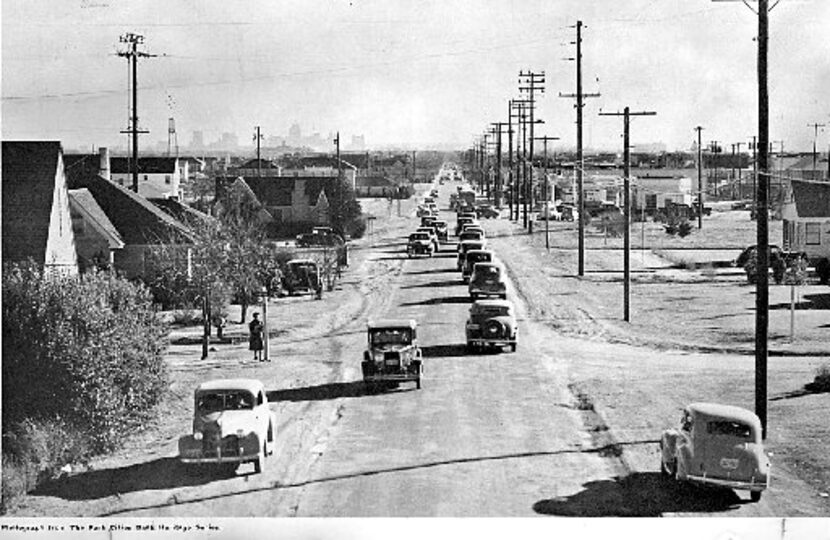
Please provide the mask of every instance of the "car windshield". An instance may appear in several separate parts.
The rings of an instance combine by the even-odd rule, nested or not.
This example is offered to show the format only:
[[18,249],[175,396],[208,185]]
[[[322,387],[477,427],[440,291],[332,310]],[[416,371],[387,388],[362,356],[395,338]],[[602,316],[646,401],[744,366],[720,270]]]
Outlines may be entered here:
[[429,239],[429,235],[426,233],[420,233],[416,234],[412,234],[410,237],[411,240],[425,240]]
[[204,413],[209,413],[227,410],[238,410],[253,409],[254,401],[253,397],[248,391],[242,390],[223,390],[200,393],[197,398],[197,407],[199,412]]
[[407,344],[411,343],[411,331],[407,328],[387,328],[383,329],[371,330],[371,340],[374,345],[401,344]]
[[475,310],[474,314],[480,317],[488,317],[509,316],[510,312],[509,308],[505,307],[498,306],[496,307],[480,307]]
[[468,253],[468,260],[472,262],[470,263],[489,261],[491,260],[491,255],[488,253]]
[[717,421],[711,421],[707,422],[707,433],[714,435],[724,435],[748,440],[752,438],[752,431],[750,426],[740,422],[724,420]]

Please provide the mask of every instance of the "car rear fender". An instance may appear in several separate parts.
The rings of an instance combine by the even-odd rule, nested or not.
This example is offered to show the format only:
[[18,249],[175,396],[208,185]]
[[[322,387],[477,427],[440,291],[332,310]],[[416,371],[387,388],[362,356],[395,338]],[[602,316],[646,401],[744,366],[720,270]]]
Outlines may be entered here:
[[674,461],[677,448],[677,441],[679,434],[676,430],[671,429],[664,432],[661,438],[661,445],[663,456],[663,460],[666,462]]

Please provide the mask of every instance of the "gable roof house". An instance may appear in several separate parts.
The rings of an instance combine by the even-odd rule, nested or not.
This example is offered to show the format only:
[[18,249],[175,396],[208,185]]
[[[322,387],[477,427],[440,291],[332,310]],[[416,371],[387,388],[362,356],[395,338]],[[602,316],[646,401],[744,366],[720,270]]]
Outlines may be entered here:
[[303,156],[285,156],[283,159],[283,167],[281,176],[306,177],[336,177],[341,170],[345,180],[355,189],[358,175],[358,167],[347,161],[341,158],[339,161],[339,169],[337,157],[326,154],[321,155]]
[[70,206],[61,147],[58,141],[2,141],[2,262],[20,262],[31,260],[48,271],[72,274],[78,273],[78,264],[70,214]]
[[[123,243],[123,247],[115,251],[112,256],[112,265],[115,270],[129,279],[148,277],[151,270],[150,264],[154,253],[161,245],[170,246],[184,257],[193,241],[193,235],[188,227],[141,196],[128,189],[108,180],[97,174],[92,174],[79,168],[70,170],[68,175],[68,185],[73,190],[86,190],[100,208]],[[96,226],[87,221],[88,214],[79,213],[79,218],[91,227]]]
[[115,252],[124,248],[124,242],[117,230],[87,188],[69,190],[70,213],[72,221],[72,226],[75,237],[79,268],[82,272],[89,268],[109,269],[113,267],[115,262]]
[[830,182],[805,181],[791,180],[792,194],[792,200],[784,205],[782,210],[783,226],[783,245],[785,249],[807,253],[811,261],[815,266],[821,260],[825,260],[826,276],[830,279]]
[[[175,157],[138,157],[138,194],[146,198],[173,198],[181,200],[183,196],[183,188],[189,176],[189,165],[188,160]],[[130,158],[124,157],[112,157],[110,161],[109,173],[111,181],[131,189],[133,182],[132,167]]]

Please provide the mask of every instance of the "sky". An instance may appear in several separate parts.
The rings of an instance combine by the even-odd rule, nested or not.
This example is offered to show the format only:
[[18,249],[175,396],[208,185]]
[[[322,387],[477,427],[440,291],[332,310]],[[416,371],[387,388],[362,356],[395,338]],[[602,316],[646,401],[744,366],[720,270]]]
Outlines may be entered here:
[[[129,108],[127,60],[118,56],[120,36],[128,32],[144,35],[143,51],[157,56],[139,60],[139,125],[151,132],[141,137],[142,145],[167,140],[168,117],[175,119],[179,145],[187,145],[193,131],[202,131],[206,142],[218,139],[223,132],[237,133],[241,144],[251,144],[255,125],[267,136],[286,136],[291,125],[298,122],[305,134],[339,132],[346,143],[352,135],[364,135],[368,147],[451,144],[465,149],[494,122],[507,121],[508,99],[519,98],[519,70],[545,71],[545,92],[538,97],[536,135],[561,137],[555,147],[574,147],[576,137],[574,100],[559,95],[575,92],[575,22],[583,21],[583,92],[601,94],[585,100],[585,147],[610,150],[621,148],[622,118],[598,116],[600,111],[654,111],[657,115],[631,120],[631,143],[664,143],[668,150],[689,149],[696,138],[694,127],[703,126],[703,144],[718,140],[728,153],[733,143],[749,141],[757,131],[756,35],[758,18],[742,1],[678,0],[150,0],[2,0],[2,135],[4,139],[52,139],[69,147],[126,146]],[[770,12],[770,139],[790,150],[811,151],[815,133],[810,123],[828,124],[817,136],[819,149],[826,151],[830,138],[830,0],[782,0]]]

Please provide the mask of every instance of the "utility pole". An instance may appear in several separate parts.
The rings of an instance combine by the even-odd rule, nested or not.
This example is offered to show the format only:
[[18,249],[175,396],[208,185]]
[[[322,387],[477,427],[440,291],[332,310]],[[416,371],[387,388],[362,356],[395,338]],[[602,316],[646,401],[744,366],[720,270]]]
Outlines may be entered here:
[[743,200],[742,175],[742,165],[741,150],[741,146],[747,143],[742,142],[736,142],[735,145],[737,151],[738,167],[738,177],[737,181],[738,187],[738,199]]
[[505,122],[495,122],[490,125],[492,125],[496,135],[497,154],[496,175],[494,201],[494,205],[499,209],[501,208],[503,187],[502,168],[502,129],[509,124]]
[[598,113],[602,116],[623,116],[624,120],[624,219],[625,226],[624,236],[624,321],[629,322],[630,318],[630,206],[630,116],[653,116],[657,113],[653,111],[648,111],[630,112],[629,107],[625,107],[623,113]]
[[700,126],[693,128],[697,131],[698,169],[698,223],[699,229],[702,229],[702,223],[703,207],[702,203],[703,199],[702,174],[703,165],[702,154],[702,146],[701,133],[704,128]]
[[253,138],[256,144],[257,154],[257,176],[261,178],[261,154],[260,141],[264,138],[260,131],[260,126],[255,126],[255,132]]
[[713,140],[710,142],[711,162],[711,166],[714,170],[713,175],[713,181],[712,186],[714,186],[714,192],[716,196],[719,192],[718,190],[719,186],[719,178],[718,155],[720,152],[719,141]]
[[508,102],[508,182],[510,191],[509,212],[509,218],[511,221],[514,219],[513,208],[514,193],[513,160],[513,136],[512,118],[513,116],[512,111],[513,105],[511,99]]
[[154,57],[158,55],[152,55],[138,50],[138,46],[144,43],[144,36],[139,34],[127,33],[119,37],[119,42],[127,44],[129,50],[125,51],[119,51],[116,55],[127,58],[131,68],[131,81],[129,84],[132,90],[132,116],[129,128],[120,132],[132,135],[132,190],[137,194],[139,190],[138,183],[139,166],[138,157],[138,135],[149,133],[147,130],[140,130],[138,126],[138,106],[137,99],[138,95],[137,91],[138,87],[137,78],[137,62],[139,57]]
[[412,176],[413,182],[414,184],[417,180],[416,179],[417,166],[416,168],[416,150],[412,150],[412,164],[413,172]]
[[[522,177],[521,172],[523,164],[521,157],[520,145],[524,142],[522,136],[524,109],[529,102],[526,100],[515,99],[509,101],[509,112],[508,117],[511,122],[509,131],[512,140],[512,119],[517,118],[516,141],[516,161],[515,163],[516,169],[511,192],[511,197],[515,202],[515,213],[511,211],[512,219],[518,221],[520,214],[520,202],[522,190]],[[512,146],[511,149],[511,168],[513,164],[512,159]]]
[[753,162],[753,193],[752,214],[757,217],[757,205],[758,203],[757,198],[758,188],[757,190],[758,173],[757,150],[757,136],[753,136],[750,144],[751,146]]
[[483,192],[486,198],[490,199],[490,186],[488,170],[488,139],[489,135],[486,131],[483,135],[482,150],[481,182],[483,187]]
[[818,133],[820,128],[824,128],[827,124],[812,123],[814,124],[808,124],[808,127],[814,127],[813,152],[813,162],[814,180],[817,169],[817,156],[818,158],[817,149],[817,141]]
[[[519,77],[519,92],[528,92],[530,105],[530,122],[529,145],[530,174],[529,191],[528,196],[531,209],[533,205],[533,196],[534,190],[533,186],[534,172],[534,125],[537,121],[534,118],[535,104],[535,96],[536,92],[544,93],[545,74],[544,71],[538,72],[533,72],[529,70],[526,72],[520,70]],[[525,82],[528,86],[520,86]]]
[[544,172],[543,197],[545,216],[545,240],[546,250],[550,250],[549,235],[549,223],[550,217],[549,206],[550,200],[548,174],[548,170],[547,145],[548,141],[559,140],[559,137],[545,136],[535,138],[535,139],[543,141],[544,163]]
[[599,97],[600,93],[584,94],[582,90],[582,73],[581,32],[583,25],[581,21],[577,21],[576,26],[577,37],[575,42],[576,48],[576,57],[567,59],[576,61],[576,94],[559,94],[560,97],[576,98],[577,122],[577,158],[575,166],[577,175],[577,198],[578,226],[579,230],[578,237],[579,244],[578,263],[578,276],[584,276],[585,232],[583,189],[583,174],[584,170],[583,147],[583,97]]

